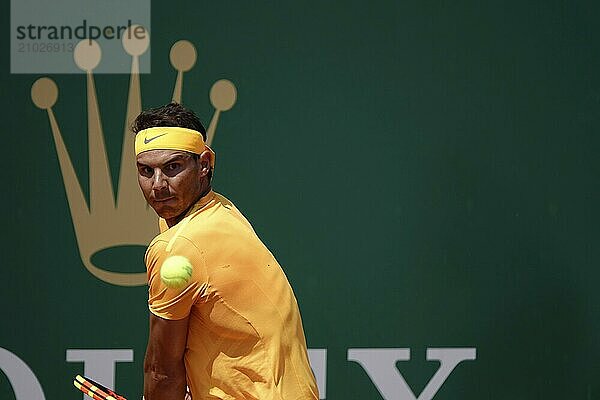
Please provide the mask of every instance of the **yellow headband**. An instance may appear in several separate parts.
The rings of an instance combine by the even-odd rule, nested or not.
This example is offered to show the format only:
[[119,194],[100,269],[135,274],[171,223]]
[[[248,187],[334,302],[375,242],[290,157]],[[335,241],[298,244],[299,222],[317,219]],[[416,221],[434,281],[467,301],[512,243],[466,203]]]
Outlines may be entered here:
[[211,167],[214,167],[215,159],[215,153],[205,144],[201,133],[195,130],[179,127],[154,127],[142,130],[137,133],[135,141],[135,152],[136,156],[145,151],[160,149],[163,150],[181,150],[196,154],[201,154],[205,151],[209,151],[211,155]]

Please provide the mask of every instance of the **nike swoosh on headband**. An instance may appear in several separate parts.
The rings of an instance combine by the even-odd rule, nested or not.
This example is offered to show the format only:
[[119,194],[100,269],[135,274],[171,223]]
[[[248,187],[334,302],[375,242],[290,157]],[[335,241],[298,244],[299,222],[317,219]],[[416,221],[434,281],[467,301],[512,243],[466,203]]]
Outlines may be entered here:
[[149,138],[144,138],[144,144],[147,144],[156,139],[167,134],[168,133],[165,133],[158,135],[148,139]]

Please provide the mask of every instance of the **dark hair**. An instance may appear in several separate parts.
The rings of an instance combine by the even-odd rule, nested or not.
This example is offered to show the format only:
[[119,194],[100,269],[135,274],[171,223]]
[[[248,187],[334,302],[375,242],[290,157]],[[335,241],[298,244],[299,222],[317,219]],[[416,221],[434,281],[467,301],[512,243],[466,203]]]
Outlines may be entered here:
[[138,115],[131,126],[131,130],[136,133],[147,128],[173,126],[192,129],[200,132],[206,142],[206,130],[194,112],[175,102],[172,102],[166,105],[146,110]]

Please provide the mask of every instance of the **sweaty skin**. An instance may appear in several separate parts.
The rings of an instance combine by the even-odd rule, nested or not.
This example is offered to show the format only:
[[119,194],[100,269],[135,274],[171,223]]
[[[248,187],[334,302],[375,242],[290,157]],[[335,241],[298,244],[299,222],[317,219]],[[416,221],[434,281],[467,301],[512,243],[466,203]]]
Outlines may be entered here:
[[198,156],[183,151],[165,150],[150,150],[139,154],[136,158],[138,173],[138,182],[147,202],[157,213],[160,217],[166,220],[169,227],[174,225],[184,216],[186,212],[199,198],[210,190],[210,183],[206,177],[210,169],[210,153],[206,151]]

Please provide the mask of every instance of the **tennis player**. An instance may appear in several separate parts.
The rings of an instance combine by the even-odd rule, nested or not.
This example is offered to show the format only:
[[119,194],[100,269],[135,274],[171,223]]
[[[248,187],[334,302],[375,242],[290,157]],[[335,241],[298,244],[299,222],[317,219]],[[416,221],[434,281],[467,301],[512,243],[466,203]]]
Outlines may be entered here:
[[[285,275],[277,261],[257,236],[249,222],[229,200],[211,189],[211,179],[215,164],[215,153],[205,144],[206,132],[194,113],[175,103],[142,112],[135,120],[131,130],[136,133],[135,148],[139,184],[148,203],[161,219],[161,232],[150,244],[145,257],[149,288],[150,331],[144,366],[144,395],[146,400],[183,400],[188,385],[193,400],[216,399],[241,399],[280,400],[319,399],[318,390],[308,361],[306,343],[296,298]],[[160,279],[160,268],[166,260],[174,256],[189,261],[194,269],[187,286],[176,288],[169,287]]]

